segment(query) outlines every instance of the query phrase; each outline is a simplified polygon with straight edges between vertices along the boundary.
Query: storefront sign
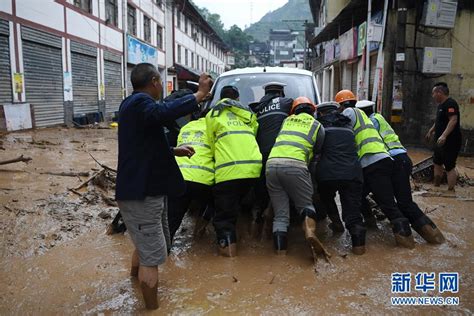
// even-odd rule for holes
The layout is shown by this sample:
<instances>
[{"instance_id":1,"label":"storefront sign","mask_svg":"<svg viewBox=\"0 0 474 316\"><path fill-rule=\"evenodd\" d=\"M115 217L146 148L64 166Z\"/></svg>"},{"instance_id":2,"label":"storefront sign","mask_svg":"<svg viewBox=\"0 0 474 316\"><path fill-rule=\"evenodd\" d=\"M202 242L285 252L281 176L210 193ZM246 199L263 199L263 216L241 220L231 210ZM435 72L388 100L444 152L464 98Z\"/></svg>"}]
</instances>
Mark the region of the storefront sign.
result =
<instances>
[{"instance_id":1,"label":"storefront sign","mask_svg":"<svg viewBox=\"0 0 474 316\"><path fill-rule=\"evenodd\" d=\"M352 59L356 56L355 54L356 48L355 43L357 42L353 39L357 39L357 36L354 28L353 28L343 34L339 37L339 45L340 55L339 59L342 61L345 60Z\"/></svg>"},{"instance_id":2,"label":"storefront sign","mask_svg":"<svg viewBox=\"0 0 474 316\"><path fill-rule=\"evenodd\" d=\"M146 62L155 65L157 64L157 50L153 47L145 43L140 41L134 37L128 36L128 53L127 55L128 59L128 63L135 64Z\"/></svg>"},{"instance_id":3,"label":"storefront sign","mask_svg":"<svg viewBox=\"0 0 474 316\"><path fill-rule=\"evenodd\" d=\"M22 93L23 91L23 73L14 73L14 81L15 93Z\"/></svg>"},{"instance_id":4,"label":"storefront sign","mask_svg":"<svg viewBox=\"0 0 474 316\"><path fill-rule=\"evenodd\" d=\"M365 22L358 26L358 37L357 54L358 56L362 55L364 49L366 44L366 33L367 23Z\"/></svg>"},{"instance_id":5,"label":"storefront sign","mask_svg":"<svg viewBox=\"0 0 474 316\"><path fill-rule=\"evenodd\" d=\"M332 40L327 42L326 42L324 46L325 50L324 59L325 64L332 62L334 59L334 41Z\"/></svg>"}]
</instances>

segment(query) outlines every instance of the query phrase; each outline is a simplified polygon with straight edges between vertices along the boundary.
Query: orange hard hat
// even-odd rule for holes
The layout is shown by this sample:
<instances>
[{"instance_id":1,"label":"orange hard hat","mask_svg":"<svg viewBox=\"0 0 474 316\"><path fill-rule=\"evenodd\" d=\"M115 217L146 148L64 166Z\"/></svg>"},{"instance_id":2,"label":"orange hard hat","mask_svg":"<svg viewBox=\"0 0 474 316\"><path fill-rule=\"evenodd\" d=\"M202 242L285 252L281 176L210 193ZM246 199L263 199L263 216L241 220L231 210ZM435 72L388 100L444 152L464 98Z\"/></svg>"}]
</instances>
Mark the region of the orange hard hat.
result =
<instances>
[{"instance_id":1,"label":"orange hard hat","mask_svg":"<svg viewBox=\"0 0 474 316\"><path fill-rule=\"evenodd\" d=\"M310 105L313 109L314 111L316 108L316 106L309 98L305 97L299 97L294 100L290 111L290 115L294 114L296 108L301 105Z\"/></svg>"},{"instance_id":2,"label":"orange hard hat","mask_svg":"<svg viewBox=\"0 0 474 316\"><path fill-rule=\"evenodd\" d=\"M358 101L352 91L348 90L340 90L335 96L335 100L337 103L341 103L347 101Z\"/></svg>"}]
</instances>

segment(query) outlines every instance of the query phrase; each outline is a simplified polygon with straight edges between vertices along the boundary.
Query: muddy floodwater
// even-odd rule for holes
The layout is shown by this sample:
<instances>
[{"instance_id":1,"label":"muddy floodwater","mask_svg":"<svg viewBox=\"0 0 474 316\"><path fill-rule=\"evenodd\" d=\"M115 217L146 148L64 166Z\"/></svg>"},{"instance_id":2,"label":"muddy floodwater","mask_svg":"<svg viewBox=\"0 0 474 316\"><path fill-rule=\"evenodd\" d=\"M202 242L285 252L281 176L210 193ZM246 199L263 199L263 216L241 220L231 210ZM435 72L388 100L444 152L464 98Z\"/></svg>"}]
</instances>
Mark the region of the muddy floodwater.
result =
<instances>
[{"instance_id":1,"label":"muddy floodwater","mask_svg":"<svg viewBox=\"0 0 474 316\"><path fill-rule=\"evenodd\" d=\"M224 258L217 255L211 226L201 239L193 239L193 218L187 217L177 236L169 259L159 270L159 309L148 314L202 315L239 314L288 315L359 314L394 314L411 313L434 314L472 314L474 310L474 186L458 187L455 194L446 193L446 185L436 189L426 183L416 183L415 201L434 221L444 233L447 240L445 244L437 246L427 244L414 232L417 248L410 250L396 247L388 221L379 221L377 229L368 231L366 255L356 257L350 253L350 236L346 233L335 235L327 227L328 222L318 222L317 234L332 255L329 263L321 258L314 264L299 226L290 227L288 256L279 258L273 254L271 240L254 241L247 232L248 220L244 214L239 221L238 258ZM103 190L98 193L87 187L73 190L100 169L90 154L103 164L115 168L117 156L116 130L51 128L42 130L5 134L0 139L0 161L24 155L33 158L28 164L22 162L0 166L0 315L57 314L135 314L146 313L137 282L128 275L132 245L128 235L105 236L105 230L118 210L114 205L112 191ZM415 290L415 275L420 272L459 272L459 293L439 293L436 281L436 289L425 293ZM458 297L460 304L452 306L393 306L390 298L394 296ZM412 273L411 294L392 294L391 274L397 272ZM458 162L460 175L474 179L474 159L462 157ZM415 163L429 156L430 151L411 150L410 154Z\"/></svg>"}]
</instances>

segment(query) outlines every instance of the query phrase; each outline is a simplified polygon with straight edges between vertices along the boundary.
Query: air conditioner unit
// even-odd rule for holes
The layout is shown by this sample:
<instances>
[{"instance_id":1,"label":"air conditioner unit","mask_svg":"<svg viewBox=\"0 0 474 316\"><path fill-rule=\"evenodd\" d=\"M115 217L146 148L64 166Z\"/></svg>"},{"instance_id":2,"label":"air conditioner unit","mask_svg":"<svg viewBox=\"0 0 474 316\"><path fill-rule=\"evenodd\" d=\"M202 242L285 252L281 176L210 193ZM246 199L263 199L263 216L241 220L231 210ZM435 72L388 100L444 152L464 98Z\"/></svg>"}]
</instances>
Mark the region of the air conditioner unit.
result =
<instances>
[{"instance_id":1,"label":"air conditioner unit","mask_svg":"<svg viewBox=\"0 0 474 316\"><path fill-rule=\"evenodd\" d=\"M423 65L422 72L425 73L441 74L446 73L451 73L452 53L452 48L432 47L425 47L423 51Z\"/></svg>"},{"instance_id":2,"label":"air conditioner unit","mask_svg":"<svg viewBox=\"0 0 474 316\"><path fill-rule=\"evenodd\" d=\"M457 4L457 0L427 0L424 5L423 15L422 17L421 24L426 26L438 28L445 28L449 29L454 27L455 20L456 16Z\"/></svg>"}]
</instances>

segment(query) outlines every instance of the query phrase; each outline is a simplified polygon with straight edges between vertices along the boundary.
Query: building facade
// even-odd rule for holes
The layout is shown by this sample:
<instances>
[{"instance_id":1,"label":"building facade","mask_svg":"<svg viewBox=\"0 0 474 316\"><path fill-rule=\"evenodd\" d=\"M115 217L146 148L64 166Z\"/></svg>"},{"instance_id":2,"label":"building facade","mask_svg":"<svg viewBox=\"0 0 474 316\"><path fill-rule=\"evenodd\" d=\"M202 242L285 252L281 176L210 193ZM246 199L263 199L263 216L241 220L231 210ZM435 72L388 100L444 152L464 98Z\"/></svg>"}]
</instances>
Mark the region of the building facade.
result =
<instances>
[{"instance_id":1,"label":"building facade","mask_svg":"<svg viewBox=\"0 0 474 316\"><path fill-rule=\"evenodd\" d=\"M270 54L273 60L273 65L278 66L282 62L295 61L294 51L297 44L297 40L298 32L294 32L290 30L277 30L271 29L269 35L269 40Z\"/></svg>"},{"instance_id":2,"label":"building facade","mask_svg":"<svg viewBox=\"0 0 474 316\"><path fill-rule=\"evenodd\" d=\"M222 42L202 18L198 26L192 26L188 21L188 39L184 26L178 27L174 17L182 4L192 5L187 1L133 0L7 0L0 3L0 128L9 130L56 125L98 121L114 117L123 98L132 92L130 73L134 65L146 61L157 66L163 78L165 90L169 93L177 87L176 63L195 70L197 75L203 71L214 71L217 75L225 71L226 49ZM207 41L207 46L202 46L190 35L199 31ZM177 59L179 54L182 59L180 64Z\"/></svg>"},{"instance_id":3,"label":"building facade","mask_svg":"<svg viewBox=\"0 0 474 316\"><path fill-rule=\"evenodd\" d=\"M474 78L474 65L468 61L474 50L474 2L462 0L440 1L436 0L410 1L371 1L370 20L368 24L368 2L364 0L339 1L319 0L309 0L316 25L314 38L310 42L313 56L312 61L312 70L316 76L323 101L332 100L336 92L342 89L352 90L359 99L368 99L377 102L377 110L390 120L405 144L423 145L425 134L434 121L437 107L431 97L432 84L441 81L447 82L451 91L451 95L460 104L463 139L462 153L474 153ZM439 19L439 22L428 21L427 16Z\"/></svg>"}]
</instances>

